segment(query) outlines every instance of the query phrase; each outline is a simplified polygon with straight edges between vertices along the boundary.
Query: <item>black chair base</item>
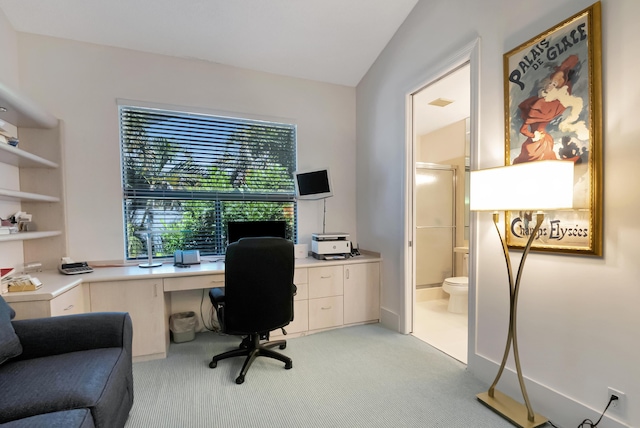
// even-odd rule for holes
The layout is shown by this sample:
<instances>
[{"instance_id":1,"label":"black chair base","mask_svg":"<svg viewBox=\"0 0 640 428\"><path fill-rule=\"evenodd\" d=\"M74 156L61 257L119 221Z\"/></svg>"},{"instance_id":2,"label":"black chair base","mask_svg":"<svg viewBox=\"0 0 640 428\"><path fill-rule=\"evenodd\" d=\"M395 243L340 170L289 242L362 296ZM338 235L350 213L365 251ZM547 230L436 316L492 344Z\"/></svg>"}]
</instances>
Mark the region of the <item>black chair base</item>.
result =
<instances>
[{"instance_id":1,"label":"black chair base","mask_svg":"<svg viewBox=\"0 0 640 428\"><path fill-rule=\"evenodd\" d=\"M259 356L263 356L279 360L285 363L285 369L292 369L292 359L269 348L278 346L280 350L286 348L286 340L272 341L260 344L260 333L252 334L243 340L238 349L231 350L214 356L209 364L209 368L216 368L218 361L232 357L243 356L247 357L244 363L241 371L239 375L236 379L236 384L243 384L246 374L254 360Z\"/></svg>"}]
</instances>

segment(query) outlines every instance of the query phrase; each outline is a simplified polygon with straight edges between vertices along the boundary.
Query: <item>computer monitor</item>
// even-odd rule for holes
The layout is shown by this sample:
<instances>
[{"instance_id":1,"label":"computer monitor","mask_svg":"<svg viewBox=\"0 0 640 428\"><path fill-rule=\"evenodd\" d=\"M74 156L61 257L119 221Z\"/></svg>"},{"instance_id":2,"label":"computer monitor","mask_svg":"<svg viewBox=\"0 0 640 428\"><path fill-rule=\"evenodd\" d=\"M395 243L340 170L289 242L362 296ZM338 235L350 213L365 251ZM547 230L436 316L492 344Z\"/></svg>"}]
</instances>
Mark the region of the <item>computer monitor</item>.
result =
<instances>
[{"instance_id":1,"label":"computer monitor","mask_svg":"<svg viewBox=\"0 0 640 428\"><path fill-rule=\"evenodd\" d=\"M286 221L232 221L228 222L228 243L230 244L237 241L242 238L247 237L275 237L286 238Z\"/></svg>"},{"instance_id":2,"label":"computer monitor","mask_svg":"<svg viewBox=\"0 0 640 428\"><path fill-rule=\"evenodd\" d=\"M332 196L332 189L330 173L328 167L323 169L305 171L294 171L294 180L296 195L298 199L322 199Z\"/></svg>"}]
</instances>

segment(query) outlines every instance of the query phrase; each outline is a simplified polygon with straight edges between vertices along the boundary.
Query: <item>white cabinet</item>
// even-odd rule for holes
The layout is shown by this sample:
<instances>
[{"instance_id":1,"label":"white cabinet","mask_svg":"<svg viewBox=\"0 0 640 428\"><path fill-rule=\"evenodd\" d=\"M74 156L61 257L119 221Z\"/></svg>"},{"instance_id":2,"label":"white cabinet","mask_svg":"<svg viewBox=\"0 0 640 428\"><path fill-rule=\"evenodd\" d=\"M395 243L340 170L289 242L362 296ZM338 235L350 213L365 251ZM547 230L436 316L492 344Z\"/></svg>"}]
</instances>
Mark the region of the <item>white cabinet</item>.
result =
<instances>
[{"instance_id":1,"label":"white cabinet","mask_svg":"<svg viewBox=\"0 0 640 428\"><path fill-rule=\"evenodd\" d=\"M168 331L168 313L165 303L162 278L155 279L99 282L89 284L91 308L91 312L129 312L133 325L133 357L143 357L166 356L167 347L169 342Z\"/></svg>"},{"instance_id":2,"label":"white cabinet","mask_svg":"<svg viewBox=\"0 0 640 428\"><path fill-rule=\"evenodd\" d=\"M44 284L42 289L27 297L25 293L9 293L6 300L17 312L18 319L44 317L86 312L129 312L133 323L133 355L137 361L149 359L166 357L169 345L169 316L172 312L172 303L176 303L173 313L191 310L198 312L207 289L218 286L224 286L224 274L222 268L186 276L168 275L158 272L152 275L135 267L98 269L86 279L88 283L56 273L42 273L40 278ZM309 261L295 268L294 280L297 290L294 300L294 319L285 329L292 337L353 324L379 321L380 283L380 258L364 257L355 262L326 262ZM280 329L270 333L273 338L282 336ZM125 280L131 275L142 276L138 279ZM42 300L34 299L40 292Z\"/></svg>"},{"instance_id":3,"label":"white cabinet","mask_svg":"<svg viewBox=\"0 0 640 428\"><path fill-rule=\"evenodd\" d=\"M345 265L344 270L344 324L349 324L370 321L379 319L380 295L380 272L379 263L368 263Z\"/></svg>"},{"instance_id":4,"label":"white cabinet","mask_svg":"<svg viewBox=\"0 0 640 428\"><path fill-rule=\"evenodd\" d=\"M337 266L313 267L308 269L309 281L309 330L314 330L335 327L339 326L343 324L343 291L344 285L342 264Z\"/></svg>"},{"instance_id":5,"label":"white cabinet","mask_svg":"<svg viewBox=\"0 0 640 428\"><path fill-rule=\"evenodd\" d=\"M11 302L10 305L16 312L16 320L49 317L64 315L78 314L87 312L87 306L85 302L88 296L85 295L85 287L80 284L61 294L50 300L41 300L17 302Z\"/></svg>"},{"instance_id":6,"label":"white cabinet","mask_svg":"<svg viewBox=\"0 0 640 428\"><path fill-rule=\"evenodd\" d=\"M19 182L19 188L0 188L0 201L11 201L19 203L19 210L33 215L33 223L38 230L0 236L0 242L13 241L25 241L23 248L24 261L40 261L44 268L54 268L66 251L66 242L63 238L65 221L62 201L63 189L62 172L60 168L61 154L60 132L58 120L20 92L0 83L0 105L7 110L0 112L0 119L16 127L19 144L17 148L0 142L0 163L16 167L15 172L8 168L4 169L4 174L18 174L17 180L7 180L11 182ZM4 212L0 213L3 217L14 214ZM39 242L31 242L37 238Z\"/></svg>"},{"instance_id":7,"label":"white cabinet","mask_svg":"<svg viewBox=\"0 0 640 428\"><path fill-rule=\"evenodd\" d=\"M342 296L344 283L343 278L343 268L340 264L335 266L313 267L308 269L309 283L309 298L311 299L320 297L337 296Z\"/></svg>"},{"instance_id":8,"label":"white cabinet","mask_svg":"<svg viewBox=\"0 0 640 428\"><path fill-rule=\"evenodd\" d=\"M337 327L350 324L379 321L380 291L380 263L376 261L364 263L346 263L332 266L314 267L309 267L309 330L316 330Z\"/></svg>"},{"instance_id":9,"label":"white cabinet","mask_svg":"<svg viewBox=\"0 0 640 428\"><path fill-rule=\"evenodd\" d=\"M86 312L85 305L85 286L81 284L58 296L50 301L51 316L57 316L77 314Z\"/></svg>"},{"instance_id":10,"label":"white cabinet","mask_svg":"<svg viewBox=\"0 0 640 428\"><path fill-rule=\"evenodd\" d=\"M308 288L308 270L304 268L299 268L294 270L294 283L297 287L297 291L294 297L294 318L289 325L285 326L285 329L288 334L301 333L306 332L309 328L308 319L309 321ZM271 338L283 336L281 328L270 333Z\"/></svg>"},{"instance_id":11,"label":"white cabinet","mask_svg":"<svg viewBox=\"0 0 640 428\"><path fill-rule=\"evenodd\" d=\"M309 330L315 330L341 326L343 323L343 300L342 296L331 296L322 298L310 299L309 304Z\"/></svg>"},{"instance_id":12,"label":"white cabinet","mask_svg":"<svg viewBox=\"0 0 640 428\"><path fill-rule=\"evenodd\" d=\"M295 269L294 278L294 283L297 287L297 291L294 297L294 320L284 329L289 333L298 333L307 331L309 329L308 318L309 310L308 301L308 274L307 269ZM277 329L276 333L280 333L282 331Z\"/></svg>"}]
</instances>

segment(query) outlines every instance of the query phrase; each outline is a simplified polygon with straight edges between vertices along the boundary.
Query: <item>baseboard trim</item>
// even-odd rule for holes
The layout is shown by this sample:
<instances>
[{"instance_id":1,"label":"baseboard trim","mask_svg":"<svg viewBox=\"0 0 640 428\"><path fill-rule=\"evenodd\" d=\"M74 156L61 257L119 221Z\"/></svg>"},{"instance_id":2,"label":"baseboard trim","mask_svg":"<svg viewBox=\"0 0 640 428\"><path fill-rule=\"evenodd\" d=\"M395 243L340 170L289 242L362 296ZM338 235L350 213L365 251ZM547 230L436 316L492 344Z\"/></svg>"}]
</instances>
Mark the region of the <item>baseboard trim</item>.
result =
<instances>
[{"instance_id":1,"label":"baseboard trim","mask_svg":"<svg viewBox=\"0 0 640 428\"><path fill-rule=\"evenodd\" d=\"M166 353L154 353L156 354L151 354L135 356L132 357L132 363L143 362L158 359L164 359L168 356L167 355Z\"/></svg>"},{"instance_id":2,"label":"baseboard trim","mask_svg":"<svg viewBox=\"0 0 640 428\"><path fill-rule=\"evenodd\" d=\"M392 311L387 308L381 307L380 310L380 323L390 330L397 331L405 334L409 332L403 332L400 326L400 318L398 314Z\"/></svg>"},{"instance_id":3,"label":"baseboard trim","mask_svg":"<svg viewBox=\"0 0 640 428\"><path fill-rule=\"evenodd\" d=\"M556 425L569 427L576 426L587 418L596 421L602 413L607 403L603 395L602 408L595 409L558 392L545 385L526 377L526 368L523 367L526 388L534 411L543 415ZM467 369L476 377L486 383L487 387L492 383L499 368L499 364L481 355L471 353L468 363ZM523 400L516 373L512 368L506 367L497 386L501 391L522 404ZM605 414L601 423L609 428L632 428L628 424L609 415Z\"/></svg>"}]
</instances>

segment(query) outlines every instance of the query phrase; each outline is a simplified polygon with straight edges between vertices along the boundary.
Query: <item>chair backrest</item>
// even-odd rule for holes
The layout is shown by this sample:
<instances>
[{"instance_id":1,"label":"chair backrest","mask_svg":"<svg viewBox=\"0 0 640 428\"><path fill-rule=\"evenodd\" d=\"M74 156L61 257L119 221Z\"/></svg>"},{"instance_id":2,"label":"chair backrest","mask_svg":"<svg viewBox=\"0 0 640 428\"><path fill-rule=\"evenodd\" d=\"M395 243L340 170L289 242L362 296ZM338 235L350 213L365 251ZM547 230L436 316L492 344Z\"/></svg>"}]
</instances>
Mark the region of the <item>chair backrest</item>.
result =
<instances>
[{"instance_id":1,"label":"chair backrest","mask_svg":"<svg viewBox=\"0 0 640 428\"><path fill-rule=\"evenodd\" d=\"M283 238L262 237L258 238L243 238L227 247L225 262L225 300L224 321L226 334L247 334L271 331L287 325L293 318L293 304L294 246L292 242Z\"/></svg>"}]
</instances>

